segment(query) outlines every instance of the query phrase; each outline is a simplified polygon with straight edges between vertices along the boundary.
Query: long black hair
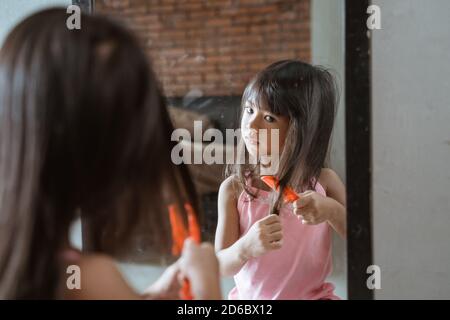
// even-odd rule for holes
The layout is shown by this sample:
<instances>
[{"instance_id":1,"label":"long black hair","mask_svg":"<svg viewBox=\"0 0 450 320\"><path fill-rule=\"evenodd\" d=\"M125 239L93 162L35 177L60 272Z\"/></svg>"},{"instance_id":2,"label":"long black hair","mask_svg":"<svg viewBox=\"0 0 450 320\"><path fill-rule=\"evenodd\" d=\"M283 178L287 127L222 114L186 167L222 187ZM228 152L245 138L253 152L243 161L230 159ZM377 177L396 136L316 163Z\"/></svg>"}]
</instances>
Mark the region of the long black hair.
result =
<instances>
[{"instance_id":1,"label":"long black hair","mask_svg":"<svg viewBox=\"0 0 450 320\"><path fill-rule=\"evenodd\" d=\"M157 254L170 254L171 238L167 215L167 203L176 202L185 216L183 204L188 201L198 210L194 188L186 168L172 164L170 156L174 143L169 139L173 130L158 83L143 50L128 30L104 17L89 14L82 17L80 30L69 30L66 26L67 15L64 9L46 9L25 19L8 36L0 52L0 298L54 298L59 281L58 254L67 242L69 226L79 211L88 227L91 247L104 252L117 252L128 244L135 232L146 230L148 248Z\"/></svg>"}]
</instances>

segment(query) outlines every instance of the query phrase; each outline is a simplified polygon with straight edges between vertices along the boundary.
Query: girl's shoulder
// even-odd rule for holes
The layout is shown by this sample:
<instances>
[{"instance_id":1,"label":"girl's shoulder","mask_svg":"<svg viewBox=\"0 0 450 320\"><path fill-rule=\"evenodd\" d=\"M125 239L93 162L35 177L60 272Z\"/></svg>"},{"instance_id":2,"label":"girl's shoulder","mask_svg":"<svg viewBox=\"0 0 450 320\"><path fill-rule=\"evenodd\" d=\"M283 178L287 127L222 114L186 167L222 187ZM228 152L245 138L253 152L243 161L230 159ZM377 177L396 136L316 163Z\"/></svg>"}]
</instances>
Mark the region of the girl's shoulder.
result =
<instances>
[{"instance_id":1,"label":"girl's shoulder","mask_svg":"<svg viewBox=\"0 0 450 320\"><path fill-rule=\"evenodd\" d=\"M339 179L339 177L335 171L329 168L322 168L321 172L320 170L319 182L325 189L337 179Z\"/></svg>"},{"instance_id":2,"label":"girl's shoulder","mask_svg":"<svg viewBox=\"0 0 450 320\"><path fill-rule=\"evenodd\" d=\"M322 186L324 189L326 193L330 187L341 181L339 177L335 171L329 168L322 168L319 177L318 181Z\"/></svg>"},{"instance_id":3,"label":"girl's shoulder","mask_svg":"<svg viewBox=\"0 0 450 320\"><path fill-rule=\"evenodd\" d=\"M114 263L112 258L106 255L98 253L83 253L81 250L73 248L68 248L63 250L61 254L63 264L71 265L69 264L86 267L93 267L113 265Z\"/></svg>"},{"instance_id":4,"label":"girl's shoulder","mask_svg":"<svg viewBox=\"0 0 450 320\"><path fill-rule=\"evenodd\" d=\"M135 299L140 297L130 288L120 272L114 260L110 256L95 253L91 254L84 254L80 252L80 254L75 264L78 268L80 279L80 289L71 289L64 290L64 299L71 299L79 300L89 299L126 299L128 298ZM68 283L69 277L74 274L66 274L67 279L63 279L63 284ZM76 261L70 261L73 263Z\"/></svg>"},{"instance_id":5,"label":"girl's shoulder","mask_svg":"<svg viewBox=\"0 0 450 320\"><path fill-rule=\"evenodd\" d=\"M228 177L221 183L219 190L219 195L229 197L231 197L237 200L240 194L243 190L243 188L242 184L239 180L239 179L236 175L232 175Z\"/></svg>"}]
</instances>

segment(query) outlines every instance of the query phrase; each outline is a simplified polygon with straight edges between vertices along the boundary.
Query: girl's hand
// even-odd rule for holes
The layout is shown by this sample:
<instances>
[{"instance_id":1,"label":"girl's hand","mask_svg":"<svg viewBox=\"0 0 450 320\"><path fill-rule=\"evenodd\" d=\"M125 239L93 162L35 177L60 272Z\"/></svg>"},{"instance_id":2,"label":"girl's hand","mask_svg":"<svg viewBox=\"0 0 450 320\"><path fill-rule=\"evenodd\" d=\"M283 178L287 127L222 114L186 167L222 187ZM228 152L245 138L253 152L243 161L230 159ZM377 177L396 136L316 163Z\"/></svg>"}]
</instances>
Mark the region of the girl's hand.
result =
<instances>
[{"instance_id":1,"label":"girl's hand","mask_svg":"<svg viewBox=\"0 0 450 320\"><path fill-rule=\"evenodd\" d=\"M219 263L212 245L208 243L203 243L199 245L195 244L191 239L187 239L184 244L182 255L179 261L180 271L180 280L187 278L190 282L191 290L192 294L195 299L215 299L217 300L222 298L221 294L220 285Z\"/></svg>"},{"instance_id":2,"label":"girl's hand","mask_svg":"<svg viewBox=\"0 0 450 320\"><path fill-rule=\"evenodd\" d=\"M145 290L144 294L144 298L149 299L159 299L176 300L180 299L179 294L180 287L181 287L179 279L180 268L179 267L179 260L168 267L155 283Z\"/></svg>"},{"instance_id":3,"label":"girl's hand","mask_svg":"<svg viewBox=\"0 0 450 320\"><path fill-rule=\"evenodd\" d=\"M335 210L335 205L336 201L334 199L326 197L314 191L309 190L305 192L300 194L300 199L293 203L294 209L294 214L296 214L299 219L301 219L303 224L311 225L315 225L327 221L331 219Z\"/></svg>"},{"instance_id":4,"label":"girl's hand","mask_svg":"<svg viewBox=\"0 0 450 320\"><path fill-rule=\"evenodd\" d=\"M272 214L254 223L243 239L243 255L248 259L260 256L272 250L281 248L282 244L282 227L280 218L278 215Z\"/></svg>"}]
</instances>

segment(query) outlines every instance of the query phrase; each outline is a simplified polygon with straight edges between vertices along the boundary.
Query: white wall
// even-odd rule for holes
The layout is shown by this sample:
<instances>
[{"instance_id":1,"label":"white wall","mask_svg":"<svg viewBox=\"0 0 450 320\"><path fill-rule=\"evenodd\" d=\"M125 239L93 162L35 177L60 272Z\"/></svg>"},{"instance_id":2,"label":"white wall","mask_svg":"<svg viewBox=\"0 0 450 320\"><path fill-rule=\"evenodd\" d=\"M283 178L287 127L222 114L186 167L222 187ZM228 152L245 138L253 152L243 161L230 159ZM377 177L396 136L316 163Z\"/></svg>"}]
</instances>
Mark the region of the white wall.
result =
<instances>
[{"instance_id":1,"label":"white wall","mask_svg":"<svg viewBox=\"0 0 450 320\"><path fill-rule=\"evenodd\" d=\"M375 292L376 299L391 299L400 298L409 299L450 298L450 79L450 21L448 15L450 11L450 0L425 1L421 0L378 0L373 2L381 7L382 29L374 31L372 36L373 128L373 222L374 262L381 267L381 289Z\"/></svg>"},{"instance_id":2,"label":"white wall","mask_svg":"<svg viewBox=\"0 0 450 320\"><path fill-rule=\"evenodd\" d=\"M330 155L330 162L331 166L338 174L345 183L345 101L344 93L345 89L345 6L344 0L312 0L311 5L311 33L312 63L322 65L332 69L337 79L340 90L340 101L335 123ZM334 233L333 242L333 251L334 271L330 280L336 284L336 292L340 297L345 299L347 296L347 279L346 272L347 268L346 251L346 243Z\"/></svg>"},{"instance_id":3,"label":"white wall","mask_svg":"<svg viewBox=\"0 0 450 320\"><path fill-rule=\"evenodd\" d=\"M70 0L0 0L0 44L2 44L6 36L17 23L30 14L34 12L47 7L58 6L64 6L66 7L73 2Z\"/></svg>"}]
</instances>

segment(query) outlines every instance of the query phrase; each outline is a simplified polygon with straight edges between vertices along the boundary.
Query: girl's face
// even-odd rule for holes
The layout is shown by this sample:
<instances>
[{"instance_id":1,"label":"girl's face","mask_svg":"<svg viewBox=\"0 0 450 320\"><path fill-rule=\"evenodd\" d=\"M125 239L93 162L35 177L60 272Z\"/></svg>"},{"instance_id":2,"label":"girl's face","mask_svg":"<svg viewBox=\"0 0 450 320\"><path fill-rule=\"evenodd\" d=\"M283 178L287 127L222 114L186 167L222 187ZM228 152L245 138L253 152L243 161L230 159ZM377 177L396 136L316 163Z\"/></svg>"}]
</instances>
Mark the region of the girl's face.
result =
<instances>
[{"instance_id":1,"label":"girl's face","mask_svg":"<svg viewBox=\"0 0 450 320\"><path fill-rule=\"evenodd\" d=\"M261 158L261 155L274 156L281 155L284 145L289 125L289 118L285 116L276 115L270 112L269 108L265 106L259 108L249 100L247 100L244 105L243 116L242 115L241 126L242 136L246 147L250 155L259 159ZM272 141L272 138L276 140L274 129L278 129L278 141ZM278 148L274 147L278 144ZM264 134L264 129L267 134Z\"/></svg>"}]
</instances>

